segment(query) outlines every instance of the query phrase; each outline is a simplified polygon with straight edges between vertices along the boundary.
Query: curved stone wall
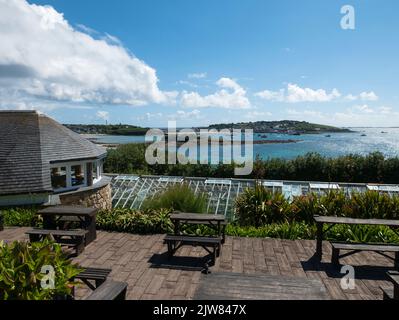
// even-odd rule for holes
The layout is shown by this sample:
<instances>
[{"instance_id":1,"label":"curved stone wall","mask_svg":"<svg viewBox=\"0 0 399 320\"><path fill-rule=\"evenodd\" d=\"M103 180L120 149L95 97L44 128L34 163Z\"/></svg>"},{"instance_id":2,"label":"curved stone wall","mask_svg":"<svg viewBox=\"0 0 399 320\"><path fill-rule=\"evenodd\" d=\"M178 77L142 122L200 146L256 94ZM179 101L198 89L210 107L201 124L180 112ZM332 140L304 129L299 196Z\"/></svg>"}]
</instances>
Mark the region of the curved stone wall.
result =
<instances>
[{"instance_id":1,"label":"curved stone wall","mask_svg":"<svg viewBox=\"0 0 399 320\"><path fill-rule=\"evenodd\" d=\"M78 205L88 207L94 207L100 209L105 209L109 210L112 209L112 204L111 187L109 183L97 185L91 187L85 188L80 189L76 191L62 194L59 195L61 205Z\"/></svg>"}]
</instances>

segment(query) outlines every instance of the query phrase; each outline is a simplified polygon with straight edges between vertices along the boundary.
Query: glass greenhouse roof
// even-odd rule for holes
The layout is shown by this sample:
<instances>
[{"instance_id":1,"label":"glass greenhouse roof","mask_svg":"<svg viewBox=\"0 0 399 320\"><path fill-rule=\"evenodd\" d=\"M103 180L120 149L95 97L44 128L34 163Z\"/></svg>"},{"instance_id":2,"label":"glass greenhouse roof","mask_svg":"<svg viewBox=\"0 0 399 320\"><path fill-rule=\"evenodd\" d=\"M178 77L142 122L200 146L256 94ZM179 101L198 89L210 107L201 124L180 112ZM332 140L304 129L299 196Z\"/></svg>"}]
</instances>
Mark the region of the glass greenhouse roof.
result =
<instances>
[{"instance_id":1,"label":"glass greenhouse roof","mask_svg":"<svg viewBox=\"0 0 399 320\"><path fill-rule=\"evenodd\" d=\"M196 194L203 193L207 194L208 200L207 209L208 213L222 214L231 219L234 215L234 205L237 198L246 188L255 186L255 180L243 179L220 179L149 176L124 175L112 176L112 199L113 207L125 208L140 209L146 199L151 199L169 187L178 184L187 184ZM280 181L261 180L262 185L270 190L282 192L288 199L292 200L296 196L306 195L311 192L322 194L329 190L334 190L341 189L349 196L354 192L363 192L367 190L374 190L391 194L399 194L399 185L347 184L343 183Z\"/></svg>"}]
</instances>

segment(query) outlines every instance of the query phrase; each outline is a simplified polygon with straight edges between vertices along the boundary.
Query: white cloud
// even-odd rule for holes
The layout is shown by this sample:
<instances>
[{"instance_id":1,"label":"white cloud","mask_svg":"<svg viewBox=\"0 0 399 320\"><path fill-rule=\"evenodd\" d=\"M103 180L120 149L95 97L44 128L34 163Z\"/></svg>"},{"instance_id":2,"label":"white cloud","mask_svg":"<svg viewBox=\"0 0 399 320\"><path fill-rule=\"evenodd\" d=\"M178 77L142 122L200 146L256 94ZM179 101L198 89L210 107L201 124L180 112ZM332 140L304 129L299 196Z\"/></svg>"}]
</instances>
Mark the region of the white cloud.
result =
<instances>
[{"instance_id":1,"label":"white cloud","mask_svg":"<svg viewBox=\"0 0 399 320\"><path fill-rule=\"evenodd\" d=\"M326 102L331 101L340 97L341 95L337 89L333 89L330 93L323 89L317 89L317 90L309 88L302 88L296 84L289 83L286 89L281 89L278 91L272 91L266 90L256 93L255 96L259 97L265 100L284 102L290 103L309 102Z\"/></svg>"},{"instance_id":2,"label":"white cloud","mask_svg":"<svg viewBox=\"0 0 399 320\"><path fill-rule=\"evenodd\" d=\"M362 92L359 96L361 100L368 101L377 101L379 99L377 95L372 91L370 92Z\"/></svg>"},{"instance_id":3,"label":"white cloud","mask_svg":"<svg viewBox=\"0 0 399 320\"><path fill-rule=\"evenodd\" d=\"M205 72L201 73L192 73L187 75L188 78L191 79L202 79L207 77L207 73Z\"/></svg>"},{"instance_id":4,"label":"white cloud","mask_svg":"<svg viewBox=\"0 0 399 320\"><path fill-rule=\"evenodd\" d=\"M95 30L91 28L86 26L83 24L76 24L76 28L84 32L85 33L95 35L99 33Z\"/></svg>"},{"instance_id":5,"label":"white cloud","mask_svg":"<svg viewBox=\"0 0 399 320\"><path fill-rule=\"evenodd\" d=\"M356 95L350 94L345 97L345 100L352 101L358 100L367 101L376 101L380 98L372 91L368 92L363 92L358 95Z\"/></svg>"},{"instance_id":6,"label":"white cloud","mask_svg":"<svg viewBox=\"0 0 399 320\"><path fill-rule=\"evenodd\" d=\"M272 91L266 90L259 92L255 93L255 97L256 96L265 100L276 101L280 101L280 102L284 101L284 96L285 90L283 89L278 90L280 91Z\"/></svg>"},{"instance_id":7,"label":"white cloud","mask_svg":"<svg viewBox=\"0 0 399 320\"><path fill-rule=\"evenodd\" d=\"M367 126L377 127L392 126L396 126L399 121L399 112L389 107L382 106L373 108L367 105L356 105L343 111L335 112L336 111L326 112L321 112L317 110L305 110L289 109L285 111L290 117L290 119L303 121L304 120L311 122L335 125L336 126L356 127Z\"/></svg>"},{"instance_id":8,"label":"white cloud","mask_svg":"<svg viewBox=\"0 0 399 320\"><path fill-rule=\"evenodd\" d=\"M0 0L0 85L6 88L8 94L17 92L21 96L50 99L54 101L90 102L113 104L144 105L151 103L168 103L176 98L177 92L165 92L159 89L156 71L144 62L135 57L122 47L118 39L107 34L99 39L95 39L92 32L86 27L80 26L77 30L64 19L63 14L58 12L53 7L30 4L24 0Z\"/></svg>"},{"instance_id":9,"label":"white cloud","mask_svg":"<svg viewBox=\"0 0 399 320\"><path fill-rule=\"evenodd\" d=\"M139 121L148 121L146 122L156 119L160 119L164 116L163 115L162 113L154 113L148 112L141 116L139 116L135 119Z\"/></svg>"},{"instance_id":10,"label":"white cloud","mask_svg":"<svg viewBox=\"0 0 399 320\"><path fill-rule=\"evenodd\" d=\"M199 86L196 84L189 81L183 80L179 80L177 83L177 84L184 85L194 88L198 88Z\"/></svg>"},{"instance_id":11,"label":"white cloud","mask_svg":"<svg viewBox=\"0 0 399 320\"><path fill-rule=\"evenodd\" d=\"M375 111L375 110L371 108L367 105L357 105L353 107L352 110L360 111L362 113L374 113Z\"/></svg>"},{"instance_id":12,"label":"white cloud","mask_svg":"<svg viewBox=\"0 0 399 320\"><path fill-rule=\"evenodd\" d=\"M216 83L221 89L213 94L205 96L201 96L198 92L191 92L183 91L180 102L183 107L193 108L214 107L230 109L247 109L251 107L250 102L246 95L246 91L236 82L232 79L224 77L224 78L219 79Z\"/></svg>"},{"instance_id":13,"label":"white cloud","mask_svg":"<svg viewBox=\"0 0 399 320\"><path fill-rule=\"evenodd\" d=\"M354 101L358 99L358 97L352 94L348 94L350 95L345 96L345 100L352 101Z\"/></svg>"},{"instance_id":14,"label":"white cloud","mask_svg":"<svg viewBox=\"0 0 399 320\"><path fill-rule=\"evenodd\" d=\"M322 112L314 110L308 110L310 109L303 110L289 109L285 112L289 115L294 116L298 116L302 117L301 119L302 121L305 116L305 118L309 117L320 118L325 118L325 116Z\"/></svg>"},{"instance_id":15,"label":"white cloud","mask_svg":"<svg viewBox=\"0 0 399 320\"><path fill-rule=\"evenodd\" d=\"M261 111L249 111L245 116L245 118L252 120L260 121L263 119L268 118L272 116L272 114L271 112Z\"/></svg>"},{"instance_id":16,"label":"white cloud","mask_svg":"<svg viewBox=\"0 0 399 320\"><path fill-rule=\"evenodd\" d=\"M122 47L123 45L120 39L107 33L105 33L105 35L101 38L104 40L109 44L112 45L116 45Z\"/></svg>"},{"instance_id":17,"label":"white cloud","mask_svg":"<svg viewBox=\"0 0 399 320\"><path fill-rule=\"evenodd\" d=\"M378 108L378 112L380 112L382 114L391 114L393 110L391 109L393 108L389 107L382 106Z\"/></svg>"},{"instance_id":18,"label":"white cloud","mask_svg":"<svg viewBox=\"0 0 399 320\"><path fill-rule=\"evenodd\" d=\"M170 114L169 119L177 120L196 119L198 119L197 120L201 118L201 113L199 110L195 109L193 111L187 112L183 110L178 110L176 114L175 115L171 115Z\"/></svg>"},{"instance_id":19,"label":"white cloud","mask_svg":"<svg viewBox=\"0 0 399 320\"><path fill-rule=\"evenodd\" d=\"M105 111L100 111L102 110L98 111L97 110L96 116L101 119L105 121L108 121L109 119L109 112Z\"/></svg>"}]
</instances>

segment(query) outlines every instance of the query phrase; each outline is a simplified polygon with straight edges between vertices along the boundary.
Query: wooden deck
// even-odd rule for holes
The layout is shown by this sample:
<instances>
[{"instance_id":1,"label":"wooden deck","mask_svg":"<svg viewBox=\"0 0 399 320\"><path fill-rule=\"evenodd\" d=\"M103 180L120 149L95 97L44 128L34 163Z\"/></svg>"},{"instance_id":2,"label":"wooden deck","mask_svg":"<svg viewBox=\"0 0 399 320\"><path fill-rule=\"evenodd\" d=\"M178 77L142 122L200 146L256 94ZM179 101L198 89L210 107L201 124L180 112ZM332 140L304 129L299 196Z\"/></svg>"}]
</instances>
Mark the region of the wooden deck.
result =
<instances>
[{"instance_id":1,"label":"wooden deck","mask_svg":"<svg viewBox=\"0 0 399 320\"><path fill-rule=\"evenodd\" d=\"M281 276L235 273L219 272L215 272L202 277L198 288L194 296L195 300L243 300L247 299L266 300L328 300L329 296L325 287L322 281L317 279L310 279L306 277L291 277Z\"/></svg>"},{"instance_id":2,"label":"wooden deck","mask_svg":"<svg viewBox=\"0 0 399 320\"><path fill-rule=\"evenodd\" d=\"M386 277L386 271L393 270L391 261L377 254L370 252L362 252L342 259L341 263L355 266L356 276L356 288L352 290L343 290L340 285L342 274L330 264L331 248L328 242L323 242L324 260L320 263L311 258L314 254L316 241L302 240L293 241L276 239L244 238L227 237L220 256L217 260L210 276L220 272L225 273L238 273L244 275L259 275L287 277L287 282L315 279L324 284L329 299L382 299L382 292L380 286L390 288L391 284ZM127 299L193 299L201 283L208 280L204 279L208 275L203 275L200 271L206 252L201 248L184 247L177 252L176 256L169 261L166 256L167 247L163 243L164 235L150 235L146 236L106 232L100 231L96 240L89 245L81 255L74 260L83 266L94 267L112 268L111 278L118 281L126 281L129 285ZM6 228L0 235L0 240L12 241L17 240L27 240L25 233L28 228ZM78 289L78 295L82 297L88 294L87 289ZM284 278L278 277L279 281Z\"/></svg>"}]
</instances>

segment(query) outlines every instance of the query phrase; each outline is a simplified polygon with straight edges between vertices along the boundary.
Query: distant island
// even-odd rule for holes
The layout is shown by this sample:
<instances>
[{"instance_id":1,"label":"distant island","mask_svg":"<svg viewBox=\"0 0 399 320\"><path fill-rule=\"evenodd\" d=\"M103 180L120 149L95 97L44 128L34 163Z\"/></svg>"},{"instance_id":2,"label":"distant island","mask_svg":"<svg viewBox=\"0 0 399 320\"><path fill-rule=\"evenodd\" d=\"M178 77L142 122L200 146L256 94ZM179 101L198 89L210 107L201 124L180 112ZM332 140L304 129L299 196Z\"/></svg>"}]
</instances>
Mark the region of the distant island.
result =
<instances>
[{"instance_id":1,"label":"distant island","mask_svg":"<svg viewBox=\"0 0 399 320\"><path fill-rule=\"evenodd\" d=\"M91 124L87 125L79 124L64 124L64 126L77 133L84 134L95 134L114 135L137 136L141 136L146 134L149 129L131 125L118 124L116 125L112 124L108 125L97 125Z\"/></svg>"},{"instance_id":2,"label":"distant island","mask_svg":"<svg viewBox=\"0 0 399 320\"><path fill-rule=\"evenodd\" d=\"M197 132L200 129L214 129L218 130L227 129L251 129L256 133L278 133L295 135L306 134L329 133L354 132L348 129L319 124L315 124L303 121L284 120L282 121L269 121L247 122L220 124L213 124L208 127L194 128ZM98 124L63 124L69 129L80 134L112 135L129 136L144 136L150 128L146 128L132 125L120 124L96 125ZM168 129L161 129L166 132Z\"/></svg>"},{"instance_id":3,"label":"distant island","mask_svg":"<svg viewBox=\"0 0 399 320\"><path fill-rule=\"evenodd\" d=\"M340 128L332 126L311 123L303 121L284 120L280 121L268 121L246 122L223 124L214 124L207 127L210 129L215 129L219 130L226 129L252 129L256 133L278 133L298 135L301 134L333 133L350 132L354 132L350 130L345 128Z\"/></svg>"}]
</instances>

